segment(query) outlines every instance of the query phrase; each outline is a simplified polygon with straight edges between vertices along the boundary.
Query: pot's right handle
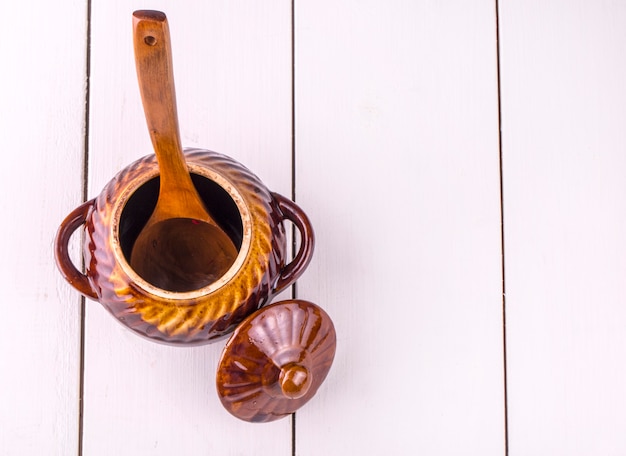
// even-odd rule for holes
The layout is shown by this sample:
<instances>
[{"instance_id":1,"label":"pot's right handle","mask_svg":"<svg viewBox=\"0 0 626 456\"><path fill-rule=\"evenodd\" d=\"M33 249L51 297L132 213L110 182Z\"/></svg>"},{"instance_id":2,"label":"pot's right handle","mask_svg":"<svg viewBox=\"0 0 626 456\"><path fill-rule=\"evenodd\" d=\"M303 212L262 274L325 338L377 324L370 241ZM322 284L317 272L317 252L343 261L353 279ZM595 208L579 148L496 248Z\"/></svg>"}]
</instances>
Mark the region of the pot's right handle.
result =
<instances>
[{"instance_id":1,"label":"pot's right handle","mask_svg":"<svg viewBox=\"0 0 626 456\"><path fill-rule=\"evenodd\" d=\"M312 256L315 242L313 229L309 219L299 206L289 199L277 193L271 193L285 219L291 220L300 232L301 236L301 242L300 247L294 259L282 269L275 287L274 293L278 293L292 284L298 279L310 263Z\"/></svg>"},{"instance_id":2,"label":"pot's right handle","mask_svg":"<svg viewBox=\"0 0 626 456\"><path fill-rule=\"evenodd\" d=\"M72 211L62 222L58 230L55 241L55 259L58 267L66 281L82 294L93 299L98 300L98 296L89 281L87 276L79 271L75 266L69 256L68 244L73 232L86 222L88 214L94 203L93 199L82 204Z\"/></svg>"}]
</instances>

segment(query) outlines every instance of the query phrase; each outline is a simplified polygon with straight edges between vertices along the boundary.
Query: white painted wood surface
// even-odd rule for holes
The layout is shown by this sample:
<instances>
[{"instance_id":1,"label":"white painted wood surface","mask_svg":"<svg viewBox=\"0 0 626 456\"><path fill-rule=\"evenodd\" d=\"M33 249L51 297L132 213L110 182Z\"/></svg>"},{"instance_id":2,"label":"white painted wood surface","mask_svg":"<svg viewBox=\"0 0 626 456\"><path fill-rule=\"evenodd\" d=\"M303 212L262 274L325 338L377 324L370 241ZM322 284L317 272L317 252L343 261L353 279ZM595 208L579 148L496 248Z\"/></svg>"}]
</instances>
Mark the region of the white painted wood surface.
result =
<instances>
[{"instance_id":1,"label":"white painted wood surface","mask_svg":"<svg viewBox=\"0 0 626 456\"><path fill-rule=\"evenodd\" d=\"M5 24L0 30L0 54L4 59L0 92L0 134L5 148L0 205L5 214L2 226L3 329L0 333L0 454L15 455L320 455L458 455L625 455L625 395L626 314L624 310L626 130L626 4L606 1L499 1L505 268L502 276L496 5L494 1L237 1L91 1L90 100L85 106L88 0L14 2L4 8ZM261 426L240 422L223 410L215 393L214 375L223 342L197 348L175 348L146 342L124 329L95 302L87 301L81 330L81 298L63 280L53 264L52 241L61 219L86 196L92 198L121 168L151 151L137 87L132 51L131 13L138 8L162 9L170 19L183 144L226 152L252 169L271 189L295 198L313 220L318 241L313 263L297 285L297 296L319 303L333 318L339 336L335 364L317 396L292 418ZM506 287L506 398L502 280Z\"/></svg>"},{"instance_id":2,"label":"white painted wood surface","mask_svg":"<svg viewBox=\"0 0 626 456\"><path fill-rule=\"evenodd\" d=\"M0 229L1 260L0 267L2 329L0 333L0 453L8 455L33 455L40 454L64 456L78 453L80 353L80 297L68 288L55 267L52 246L57 226L67 213L81 201L82 192L84 101L87 16L85 2L75 0L61 0L53 3L41 2L35 9L30 2L13 2L3 5L3 25L0 29L0 54L2 58L0 93L0 136L3 146L1 172L0 208L3 214Z\"/></svg>"},{"instance_id":3,"label":"white painted wood surface","mask_svg":"<svg viewBox=\"0 0 626 456\"><path fill-rule=\"evenodd\" d=\"M300 455L360 454L498 455L504 452L504 418L499 171L495 12L492 2L347 2L317 1L296 4L296 200L309 211L318 232L319 250L309 272L299 281L298 294L325 307L336 321L338 340L336 364L318 400L297 414L296 441Z\"/></svg>"},{"instance_id":4,"label":"white painted wood surface","mask_svg":"<svg viewBox=\"0 0 626 456\"><path fill-rule=\"evenodd\" d=\"M626 455L626 388L626 308L625 304L626 250L626 4L619 2L598 2L533 1L521 3L501 2L502 100L506 280L509 390L508 399L510 455Z\"/></svg>"}]
</instances>

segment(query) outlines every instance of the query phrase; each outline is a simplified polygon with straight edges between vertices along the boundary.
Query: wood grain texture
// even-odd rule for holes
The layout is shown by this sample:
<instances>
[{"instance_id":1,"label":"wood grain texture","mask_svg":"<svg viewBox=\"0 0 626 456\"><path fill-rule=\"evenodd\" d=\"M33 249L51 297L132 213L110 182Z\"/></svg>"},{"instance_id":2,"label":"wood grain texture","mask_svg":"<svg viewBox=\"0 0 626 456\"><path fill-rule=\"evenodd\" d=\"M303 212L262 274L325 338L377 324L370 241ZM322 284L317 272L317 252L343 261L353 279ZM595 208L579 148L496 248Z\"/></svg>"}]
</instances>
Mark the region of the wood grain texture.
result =
<instances>
[{"instance_id":1,"label":"wood grain texture","mask_svg":"<svg viewBox=\"0 0 626 456\"><path fill-rule=\"evenodd\" d=\"M148 6L167 13L172 41L174 73L182 141L184 147L199 146L229 155L253 170L270 189L289 196L291 186L291 94L290 3L286 1L257 2L155 1ZM96 302L87 305L84 444L85 454L96 455L247 454L270 455L289 455L291 450L291 424L289 418L264 426L255 427L232 416L223 408L216 393L215 374L223 342L196 348L173 348L145 341L121 327ZM92 197L123 167L152 150L139 95L132 49L132 11L146 7L145 3L134 1L94 2L92 26L92 85L89 192Z\"/></svg>"},{"instance_id":2,"label":"wood grain texture","mask_svg":"<svg viewBox=\"0 0 626 456\"><path fill-rule=\"evenodd\" d=\"M626 406L626 371L623 360L626 356L626 309L624 305L626 266L626 210L626 153L626 70L624 49L626 45L626 5L616 2L554 1L501 2L501 33L506 276L509 388L510 455L620 455L626 453L626 420L623 411Z\"/></svg>"},{"instance_id":3,"label":"wood grain texture","mask_svg":"<svg viewBox=\"0 0 626 456\"><path fill-rule=\"evenodd\" d=\"M392 454L397 455L504 454L504 416L499 175L495 21L493 2L340 2L320 1L296 3L296 125L297 201L308 212L317 231L317 252L309 271L299 280L298 297L311 300L326 309L335 323L338 338L335 362L317 398L296 414L298 455Z\"/></svg>"},{"instance_id":4,"label":"wood grain texture","mask_svg":"<svg viewBox=\"0 0 626 456\"><path fill-rule=\"evenodd\" d=\"M80 299L61 278L54 263L53 241L58 224L81 200L82 190L86 23L86 5L85 1L61 0L52 4L44 3L33 9L31 2L13 2L3 5L3 25L0 29L0 53L3 59L0 93L0 137L3 141L0 204L4 219L0 226L2 305L2 328L0 338L0 453L10 455L16 454L29 455L43 454L63 456L77 454L78 438L80 339Z\"/></svg>"}]
</instances>

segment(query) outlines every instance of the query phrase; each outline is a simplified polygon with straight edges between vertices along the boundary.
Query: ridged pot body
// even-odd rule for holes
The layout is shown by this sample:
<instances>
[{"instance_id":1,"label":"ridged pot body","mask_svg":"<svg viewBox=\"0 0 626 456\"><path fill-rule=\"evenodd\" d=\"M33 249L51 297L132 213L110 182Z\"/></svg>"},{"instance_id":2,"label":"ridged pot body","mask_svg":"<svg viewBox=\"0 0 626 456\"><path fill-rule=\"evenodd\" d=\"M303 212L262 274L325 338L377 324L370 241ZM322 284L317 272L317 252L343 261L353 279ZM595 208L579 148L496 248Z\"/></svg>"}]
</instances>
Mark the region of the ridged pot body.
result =
<instances>
[{"instance_id":1,"label":"ridged pot body","mask_svg":"<svg viewBox=\"0 0 626 456\"><path fill-rule=\"evenodd\" d=\"M152 340L172 344L196 345L210 342L231 332L244 318L270 301L272 296L291 284L308 265L313 247L312 230L306 216L294 203L272 192L248 169L230 157L206 150L186 149L185 155L194 183L209 210L238 247L239 253L232 267L222 278L204 288L188 292L173 292L155 287L144 280L130 267L129 260L133 242L152 212L158 196L158 166L155 155L143 157L119 172L94 199L85 203L65 220L57 236L57 261L68 282L84 294L98 301L118 320L133 331ZM85 271L82 276L68 264L63 252L70 234L82 224L85 232L83 248ZM286 265L285 219L291 220L301 231L302 245L294 261Z\"/></svg>"}]
</instances>

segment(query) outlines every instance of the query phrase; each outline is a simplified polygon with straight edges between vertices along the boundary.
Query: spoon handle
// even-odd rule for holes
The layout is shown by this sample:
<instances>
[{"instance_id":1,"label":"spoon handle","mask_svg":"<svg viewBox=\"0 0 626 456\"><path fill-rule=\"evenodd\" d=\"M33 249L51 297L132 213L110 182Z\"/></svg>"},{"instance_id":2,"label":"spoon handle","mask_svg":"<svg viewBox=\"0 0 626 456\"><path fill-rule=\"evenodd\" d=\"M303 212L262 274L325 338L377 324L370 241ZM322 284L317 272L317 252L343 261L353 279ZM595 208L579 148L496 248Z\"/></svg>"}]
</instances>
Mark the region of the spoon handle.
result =
<instances>
[{"instance_id":1,"label":"spoon handle","mask_svg":"<svg viewBox=\"0 0 626 456\"><path fill-rule=\"evenodd\" d=\"M145 115L151 139L159 164L161 179L161 188L176 191L194 189L182 150L178 121L171 46L167 19L165 14L158 11L140 10L133 13L133 31L135 58L139 85Z\"/></svg>"}]
</instances>

